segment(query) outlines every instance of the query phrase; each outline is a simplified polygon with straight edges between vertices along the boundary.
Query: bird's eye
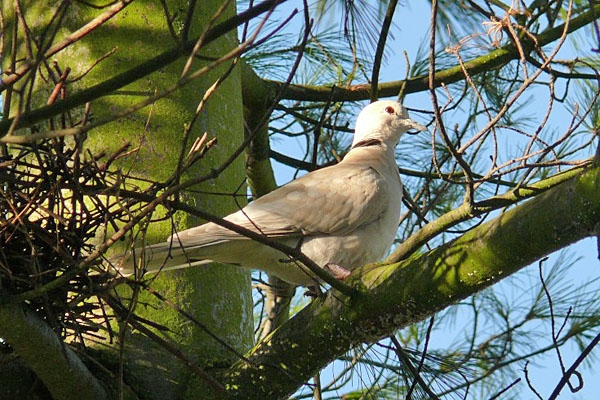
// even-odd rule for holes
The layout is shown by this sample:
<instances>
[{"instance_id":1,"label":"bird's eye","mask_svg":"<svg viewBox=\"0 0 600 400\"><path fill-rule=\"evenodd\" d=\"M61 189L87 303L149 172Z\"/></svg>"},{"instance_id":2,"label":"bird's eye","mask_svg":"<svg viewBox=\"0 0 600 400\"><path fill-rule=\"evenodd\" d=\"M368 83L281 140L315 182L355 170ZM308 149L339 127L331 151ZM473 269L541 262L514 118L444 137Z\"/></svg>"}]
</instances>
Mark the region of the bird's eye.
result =
<instances>
[{"instance_id":1,"label":"bird's eye","mask_svg":"<svg viewBox=\"0 0 600 400\"><path fill-rule=\"evenodd\" d=\"M395 114L395 111L393 107L389 106L384 109L384 110L386 113L391 115Z\"/></svg>"}]
</instances>

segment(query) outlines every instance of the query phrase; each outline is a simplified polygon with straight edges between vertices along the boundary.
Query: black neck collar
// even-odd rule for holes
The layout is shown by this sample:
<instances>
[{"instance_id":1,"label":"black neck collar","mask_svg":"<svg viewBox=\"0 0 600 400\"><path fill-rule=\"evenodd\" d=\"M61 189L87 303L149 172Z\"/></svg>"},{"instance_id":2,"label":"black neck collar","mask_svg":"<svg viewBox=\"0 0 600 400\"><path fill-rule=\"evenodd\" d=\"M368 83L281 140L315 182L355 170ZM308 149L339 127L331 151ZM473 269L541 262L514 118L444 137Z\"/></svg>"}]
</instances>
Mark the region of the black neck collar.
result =
<instances>
[{"instance_id":1,"label":"black neck collar","mask_svg":"<svg viewBox=\"0 0 600 400\"><path fill-rule=\"evenodd\" d=\"M379 139L373 138L369 139L367 139L360 141L353 146L351 147L354 148L362 147L381 146L383 143L383 141Z\"/></svg>"}]
</instances>

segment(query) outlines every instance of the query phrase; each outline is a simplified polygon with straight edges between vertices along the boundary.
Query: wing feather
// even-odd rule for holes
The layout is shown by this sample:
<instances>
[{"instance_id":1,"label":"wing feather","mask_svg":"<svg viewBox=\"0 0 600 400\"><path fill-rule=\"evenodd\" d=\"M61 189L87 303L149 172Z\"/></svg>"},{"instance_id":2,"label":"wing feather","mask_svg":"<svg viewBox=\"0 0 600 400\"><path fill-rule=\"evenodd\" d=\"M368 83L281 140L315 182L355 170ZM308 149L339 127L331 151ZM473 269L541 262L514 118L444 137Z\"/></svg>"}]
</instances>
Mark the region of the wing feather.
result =
<instances>
[{"instance_id":1,"label":"wing feather","mask_svg":"<svg viewBox=\"0 0 600 400\"><path fill-rule=\"evenodd\" d=\"M375 168L367 166L347 165L341 164L318 170L299 178L252 202L238 212L228 215L225 219L238 225L273 238L286 238L317 234L342 235L352 232L361 226L373 222L383 214L391 199L382 176ZM225 240L245 239L246 238L215 223L209 223L174 234L172 238L187 246L205 246Z\"/></svg>"}]
</instances>

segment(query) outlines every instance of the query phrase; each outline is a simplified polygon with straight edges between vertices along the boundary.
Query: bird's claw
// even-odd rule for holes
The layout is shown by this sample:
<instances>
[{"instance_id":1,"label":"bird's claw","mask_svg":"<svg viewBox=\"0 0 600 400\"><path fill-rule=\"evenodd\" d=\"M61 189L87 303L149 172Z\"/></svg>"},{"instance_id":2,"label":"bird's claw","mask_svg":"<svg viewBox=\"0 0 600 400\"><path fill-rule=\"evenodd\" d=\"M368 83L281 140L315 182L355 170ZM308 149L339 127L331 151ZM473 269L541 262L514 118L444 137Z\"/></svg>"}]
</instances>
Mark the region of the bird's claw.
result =
<instances>
[{"instance_id":1,"label":"bird's claw","mask_svg":"<svg viewBox=\"0 0 600 400\"><path fill-rule=\"evenodd\" d=\"M349 276L351 272L351 271L342 266L339 265L334 263L329 263L325 264L324 269L328 271L338 280L343 280Z\"/></svg>"}]
</instances>

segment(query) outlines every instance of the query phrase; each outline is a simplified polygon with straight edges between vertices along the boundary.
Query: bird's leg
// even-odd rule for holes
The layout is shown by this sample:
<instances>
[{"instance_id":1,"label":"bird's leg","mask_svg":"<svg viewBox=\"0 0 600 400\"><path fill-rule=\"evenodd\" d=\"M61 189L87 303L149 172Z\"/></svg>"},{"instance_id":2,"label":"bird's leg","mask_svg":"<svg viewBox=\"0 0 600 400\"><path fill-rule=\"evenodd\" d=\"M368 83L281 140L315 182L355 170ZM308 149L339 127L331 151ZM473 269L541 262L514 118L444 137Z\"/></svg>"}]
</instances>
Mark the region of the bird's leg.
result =
<instances>
[{"instance_id":1,"label":"bird's leg","mask_svg":"<svg viewBox=\"0 0 600 400\"><path fill-rule=\"evenodd\" d=\"M351 272L351 271L342 266L339 265L334 263L326 263L323 268L328 271L338 280L343 280L349 276Z\"/></svg>"}]
</instances>

